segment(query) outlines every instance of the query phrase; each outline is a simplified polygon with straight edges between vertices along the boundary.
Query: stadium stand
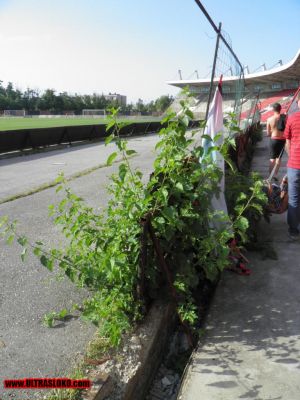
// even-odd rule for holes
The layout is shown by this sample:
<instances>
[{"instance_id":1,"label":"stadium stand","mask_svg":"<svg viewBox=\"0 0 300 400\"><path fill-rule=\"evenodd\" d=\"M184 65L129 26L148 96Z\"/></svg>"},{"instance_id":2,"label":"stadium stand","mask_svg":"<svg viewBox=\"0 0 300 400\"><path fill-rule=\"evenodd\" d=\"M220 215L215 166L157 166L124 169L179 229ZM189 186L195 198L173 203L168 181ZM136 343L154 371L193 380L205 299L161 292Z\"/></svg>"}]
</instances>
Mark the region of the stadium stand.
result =
<instances>
[{"instance_id":1,"label":"stadium stand","mask_svg":"<svg viewBox=\"0 0 300 400\"><path fill-rule=\"evenodd\" d=\"M293 96L300 84L300 49L294 58L286 64L278 66L274 68L254 73L249 73L244 76L245 89L244 96L242 100L240 118L241 122L246 121L254 111L259 112L261 122L266 122L267 118L272 114L271 107L274 102L279 102L282 106L282 111L285 111ZM181 88L188 87L195 98L194 103L191 103L191 109L194 113L195 119L203 119L206 111L210 79L183 80L181 79L176 81L169 81L168 84ZM223 95L223 111L230 110L236 105L236 84L240 77L238 76L225 76L223 79L223 86L224 90ZM177 97L171 107L179 111L180 102ZM219 77L214 80L215 85L218 83Z\"/></svg>"}]
</instances>

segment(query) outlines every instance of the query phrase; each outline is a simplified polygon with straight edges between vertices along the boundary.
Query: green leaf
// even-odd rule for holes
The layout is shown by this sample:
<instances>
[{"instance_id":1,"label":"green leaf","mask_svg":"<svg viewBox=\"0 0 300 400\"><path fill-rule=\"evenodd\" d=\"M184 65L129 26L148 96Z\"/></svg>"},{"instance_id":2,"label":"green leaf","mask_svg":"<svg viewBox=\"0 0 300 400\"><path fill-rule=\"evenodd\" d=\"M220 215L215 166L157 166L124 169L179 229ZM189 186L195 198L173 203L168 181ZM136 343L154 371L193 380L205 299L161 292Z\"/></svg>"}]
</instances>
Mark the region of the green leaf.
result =
<instances>
[{"instance_id":1,"label":"green leaf","mask_svg":"<svg viewBox=\"0 0 300 400\"><path fill-rule=\"evenodd\" d=\"M186 115L192 120L194 117L193 112L189 109L186 110Z\"/></svg>"},{"instance_id":2,"label":"green leaf","mask_svg":"<svg viewBox=\"0 0 300 400\"><path fill-rule=\"evenodd\" d=\"M131 155L136 154L138 153L134 150L126 150L126 155L130 156Z\"/></svg>"},{"instance_id":3,"label":"green leaf","mask_svg":"<svg viewBox=\"0 0 300 400\"><path fill-rule=\"evenodd\" d=\"M74 272L69 266L65 268L65 266L64 267L65 269L65 274L73 283L75 280L75 274ZM65 264L64 263L60 263L61 268L63 264L64 266Z\"/></svg>"},{"instance_id":4,"label":"green leaf","mask_svg":"<svg viewBox=\"0 0 300 400\"><path fill-rule=\"evenodd\" d=\"M107 132L116 125L116 123L114 119L110 120L109 122L106 126L106 132Z\"/></svg>"},{"instance_id":5,"label":"green leaf","mask_svg":"<svg viewBox=\"0 0 300 400\"><path fill-rule=\"evenodd\" d=\"M157 150L165 144L164 140L162 140L158 142L155 147L155 150Z\"/></svg>"},{"instance_id":6,"label":"green leaf","mask_svg":"<svg viewBox=\"0 0 300 400\"><path fill-rule=\"evenodd\" d=\"M229 140L228 138L228 142L235 150L236 148L236 142L235 138L230 138Z\"/></svg>"},{"instance_id":7,"label":"green leaf","mask_svg":"<svg viewBox=\"0 0 300 400\"><path fill-rule=\"evenodd\" d=\"M189 119L187 115L185 115L181 118L180 119L180 120L185 127L188 127L189 125Z\"/></svg>"},{"instance_id":8,"label":"green leaf","mask_svg":"<svg viewBox=\"0 0 300 400\"><path fill-rule=\"evenodd\" d=\"M21 246L25 246L26 245L28 241L26 237L24 236L20 237L17 239L17 241Z\"/></svg>"},{"instance_id":9,"label":"green leaf","mask_svg":"<svg viewBox=\"0 0 300 400\"><path fill-rule=\"evenodd\" d=\"M228 156L224 157L225 162L227 163L232 171L235 171L236 169L236 167L232 160L228 157L226 157Z\"/></svg>"},{"instance_id":10,"label":"green leaf","mask_svg":"<svg viewBox=\"0 0 300 400\"><path fill-rule=\"evenodd\" d=\"M252 208L256 209L259 213L260 214L264 213L263 212L263 209L261 205L256 203L252 203L251 206Z\"/></svg>"},{"instance_id":11,"label":"green leaf","mask_svg":"<svg viewBox=\"0 0 300 400\"><path fill-rule=\"evenodd\" d=\"M168 197L168 193L167 189L163 188L162 188L161 192L165 201L167 201Z\"/></svg>"},{"instance_id":12,"label":"green leaf","mask_svg":"<svg viewBox=\"0 0 300 400\"><path fill-rule=\"evenodd\" d=\"M51 217L54 213L55 211L55 206L52 204L48 206L48 210Z\"/></svg>"},{"instance_id":13,"label":"green leaf","mask_svg":"<svg viewBox=\"0 0 300 400\"><path fill-rule=\"evenodd\" d=\"M41 249L37 247L35 247L33 251L34 254L38 257L40 257L42 253Z\"/></svg>"},{"instance_id":14,"label":"green leaf","mask_svg":"<svg viewBox=\"0 0 300 400\"><path fill-rule=\"evenodd\" d=\"M7 244L11 244L14 240L15 236L15 234L11 234L11 236L10 234L6 240Z\"/></svg>"},{"instance_id":15,"label":"green leaf","mask_svg":"<svg viewBox=\"0 0 300 400\"><path fill-rule=\"evenodd\" d=\"M64 183L65 182L65 178L63 173L60 173L58 177L55 179L55 183L58 184Z\"/></svg>"},{"instance_id":16,"label":"green leaf","mask_svg":"<svg viewBox=\"0 0 300 400\"><path fill-rule=\"evenodd\" d=\"M166 221L165 220L163 217L157 217L155 220L157 224L162 225L164 225Z\"/></svg>"},{"instance_id":17,"label":"green leaf","mask_svg":"<svg viewBox=\"0 0 300 400\"><path fill-rule=\"evenodd\" d=\"M219 141L218 140L222 138L223 134L221 133L217 133L219 134L216 134L213 140L215 143Z\"/></svg>"},{"instance_id":18,"label":"green leaf","mask_svg":"<svg viewBox=\"0 0 300 400\"><path fill-rule=\"evenodd\" d=\"M63 189L63 187L64 186L60 185L56 188L56 193L57 193Z\"/></svg>"},{"instance_id":19,"label":"green leaf","mask_svg":"<svg viewBox=\"0 0 300 400\"><path fill-rule=\"evenodd\" d=\"M177 213L174 208L175 207L164 207L162 211L163 216L170 221L172 221L176 216L177 218Z\"/></svg>"},{"instance_id":20,"label":"green leaf","mask_svg":"<svg viewBox=\"0 0 300 400\"><path fill-rule=\"evenodd\" d=\"M63 319L67 316L68 312L68 310L66 309L62 309L57 315L57 319Z\"/></svg>"},{"instance_id":21,"label":"green leaf","mask_svg":"<svg viewBox=\"0 0 300 400\"><path fill-rule=\"evenodd\" d=\"M209 156L213 151L217 151L218 150L218 146L212 146L208 148L206 155Z\"/></svg>"},{"instance_id":22,"label":"green leaf","mask_svg":"<svg viewBox=\"0 0 300 400\"><path fill-rule=\"evenodd\" d=\"M8 217L7 216L4 216L0 217L0 227L8 223Z\"/></svg>"},{"instance_id":23,"label":"green leaf","mask_svg":"<svg viewBox=\"0 0 300 400\"><path fill-rule=\"evenodd\" d=\"M240 193L240 194L237 201L238 201L238 202L247 200L247 197L245 193Z\"/></svg>"},{"instance_id":24,"label":"green leaf","mask_svg":"<svg viewBox=\"0 0 300 400\"><path fill-rule=\"evenodd\" d=\"M110 155L107 160L106 162L107 166L113 165L112 164L113 162L116 158L118 154L119 153L115 152L111 154Z\"/></svg>"},{"instance_id":25,"label":"green leaf","mask_svg":"<svg viewBox=\"0 0 300 400\"><path fill-rule=\"evenodd\" d=\"M43 320L43 324L46 326L50 328L53 327L54 319L55 317L55 313L51 312L44 316Z\"/></svg>"},{"instance_id":26,"label":"green leaf","mask_svg":"<svg viewBox=\"0 0 300 400\"><path fill-rule=\"evenodd\" d=\"M105 138L105 145L107 145L114 139L115 135L114 134L110 134L109 136Z\"/></svg>"},{"instance_id":27,"label":"green leaf","mask_svg":"<svg viewBox=\"0 0 300 400\"><path fill-rule=\"evenodd\" d=\"M40 258L40 261L42 265L46 267L49 271L52 271L53 269L53 261L45 256L46 255L42 255Z\"/></svg>"},{"instance_id":28,"label":"green leaf","mask_svg":"<svg viewBox=\"0 0 300 400\"><path fill-rule=\"evenodd\" d=\"M207 140L212 142L213 141L211 137L212 136L206 135L208 134L204 134L200 137L203 139L207 139Z\"/></svg>"},{"instance_id":29,"label":"green leaf","mask_svg":"<svg viewBox=\"0 0 300 400\"><path fill-rule=\"evenodd\" d=\"M132 123L131 121L121 121L123 122L118 122L119 127L122 128L133 124Z\"/></svg>"},{"instance_id":30,"label":"green leaf","mask_svg":"<svg viewBox=\"0 0 300 400\"><path fill-rule=\"evenodd\" d=\"M235 224L237 228L243 230L241 231L245 231L247 230L249 226L249 222L248 222L247 218L246 218L242 216L238 218L235 222Z\"/></svg>"},{"instance_id":31,"label":"green leaf","mask_svg":"<svg viewBox=\"0 0 300 400\"><path fill-rule=\"evenodd\" d=\"M169 111L165 118L162 119L161 124L165 124L172 120L172 119L176 117L176 113L171 111Z\"/></svg>"},{"instance_id":32,"label":"green leaf","mask_svg":"<svg viewBox=\"0 0 300 400\"><path fill-rule=\"evenodd\" d=\"M127 168L125 164L121 164L119 167L119 176L121 181L123 182L127 173Z\"/></svg>"},{"instance_id":33,"label":"green leaf","mask_svg":"<svg viewBox=\"0 0 300 400\"><path fill-rule=\"evenodd\" d=\"M182 192L184 191L183 186L181 182L177 182L175 186L176 188Z\"/></svg>"}]
</instances>

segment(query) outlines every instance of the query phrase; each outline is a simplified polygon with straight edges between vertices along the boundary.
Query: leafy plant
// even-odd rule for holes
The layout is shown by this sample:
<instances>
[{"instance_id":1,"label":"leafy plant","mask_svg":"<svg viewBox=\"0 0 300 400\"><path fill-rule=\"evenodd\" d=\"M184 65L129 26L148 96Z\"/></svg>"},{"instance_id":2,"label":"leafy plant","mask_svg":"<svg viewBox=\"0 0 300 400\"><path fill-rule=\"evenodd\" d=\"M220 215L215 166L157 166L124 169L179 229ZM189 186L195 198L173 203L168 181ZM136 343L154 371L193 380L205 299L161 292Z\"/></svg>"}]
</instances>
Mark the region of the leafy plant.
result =
<instances>
[{"instance_id":1,"label":"leafy plant","mask_svg":"<svg viewBox=\"0 0 300 400\"><path fill-rule=\"evenodd\" d=\"M59 176L57 191L64 190L64 197L57 206L50 206L50 214L68 240L68 245L63 249L46 250L44 244L38 241L31 245L25 237L16 234L15 224L3 219L2 232L10 243L16 237L23 250L21 255L24 260L29 246L42 264L51 272L56 264L71 281L81 287L88 287L91 296L85 300L82 306L82 316L100 326L102 336L108 338L112 345L119 345L122 332L130 330L132 325L141 318L149 302L161 293L163 287L176 305L179 316L183 324L193 324L197 317L192 292L197 286L201 272L212 282L228 264L228 242L237 233L245 242L249 219L253 210L260 214L262 198L258 181L244 194L240 193L235 202L233 193L237 190L230 188L227 194L230 203L230 218L212 207L212 198L220 193L219 183L223 173L212 160L211 152L215 150L221 153L234 171L228 152L229 147L234 145L234 136L238 129L233 117L228 121L229 135L224 144L219 146L217 137L207 153L199 143L199 129L191 131L187 128L193 116L186 103L182 101L182 110L179 116L169 112L163 122L164 126L159 133L160 139L156 146L158 154L154 164L154 170L146 184L140 170L131 168L128 158L135 151L128 148L128 142L119 136L123 124L117 123L117 110L112 110L107 128L110 134L106 140L106 145L114 141L118 150L108 157L106 164L110 165L119 155L122 159L117 173L112 175L109 190L111 196L106 209L102 214L98 214L68 188L63 176ZM51 313L43 320L49 326L53 326L54 320L65 318L66 309L58 313Z\"/></svg>"},{"instance_id":2,"label":"leafy plant","mask_svg":"<svg viewBox=\"0 0 300 400\"><path fill-rule=\"evenodd\" d=\"M261 218L263 216L267 198L262 189L263 185L263 181L257 173L252 173L249 175L245 175L235 170L227 172L226 198L228 209L236 234L244 244L251 242L256 241L257 223Z\"/></svg>"}]
</instances>

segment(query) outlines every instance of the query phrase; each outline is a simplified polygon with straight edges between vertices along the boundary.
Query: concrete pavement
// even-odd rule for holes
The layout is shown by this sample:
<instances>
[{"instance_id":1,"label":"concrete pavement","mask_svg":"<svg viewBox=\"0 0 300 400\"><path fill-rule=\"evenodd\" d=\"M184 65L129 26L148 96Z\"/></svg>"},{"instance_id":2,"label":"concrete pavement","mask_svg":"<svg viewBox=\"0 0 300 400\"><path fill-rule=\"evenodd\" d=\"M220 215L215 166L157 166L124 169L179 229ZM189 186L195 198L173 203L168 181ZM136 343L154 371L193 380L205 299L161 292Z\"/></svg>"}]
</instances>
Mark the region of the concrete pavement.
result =
<instances>
[{"instance_id":1,"label":"concrete pavement","mask_svg":"<svg viewBox=\"0 0 300 400\"><path fill-rule=\"evenodd\" d=\"M271 242L278 256L277 260L263 259L260 253L251 252L247 254L252 272L251 276L240 276L229 271L225 271L216 291L206 323L205 332L191 358L184 376L178 400L235 400L239 399L266 400L300 400L300 394L300 243L291 242L287 236L286 213L281 215L273 215L270 224L261 222L259 236L262 241ZM268 142L266 138L258 146L253 163L252 169L260 172L266 178L268 174ZM285 172L286 162L282 162L284 166L280 172L281 177Z\"/></svg>"},{"instance_id":2,"label":"concrete pavement","mask_svg":"<svg viewBox=\"0 0 300 400\"><path fill-rule=\"evenodd\" d=\"M57 177L60 172L64 173L66 177L100 165L105 165L107 158L116 148L113 143L106 147L103 141L90 144L76 145L62 149L20 156L8 159L0 159L0 202L4 199L11 196L15 196L19 194L36 188L52 181ZM158 140L158 135L153 134L142 137L128 138L129 144L129 148L136 150L139 154L153 150L155 144Z\"/></svg>"},{"instance_id":3,"label":"concrete pavement","mask_svg":"<svg viewBox=\"0 0 300 400\"><path fill-rule=\"evenodd\" d=\"M57 281L54 273L50 273L34 256L29 255L27 262L23 263L20 258L20 246L16 244L9 246L0 240L0 399L24 399L43 398L43 394L31 390L27 394L22 390L3 390L2 380L29 377L61 377L70 372L74 363L83 352L87 343L93 335L95 328L91 323L86 323L74 317L52 329L43 326L42 322L44 314L65 308L69 309L72 303L81 303L88 295L88 291L76 288L69 280ZM98 143L93 145L29 156L1 161L0 176L0 200L8 194L12 195L31 188L33 184L42 184L56 177L60 168L65 168L66 176L105 162L109 153L114 151ZM0 205L0 215L7 215L12 219L18 219L18 232L27 236L31 241L42 240L49 248L64 243L64 238L48 216L48 205L57 203L61 197L61 191L56 195L54 187L41 192ZM119 164L114 164L110 167L100 168L89 174L68 182L74 193L84 198L88 204L98 211L106 205L108 197L106 191L110 175L117 170ZM154 136L144 138L132 139L129 147L138 151L138 155L130 160L133 168L139 167L143 172L146 180L152 171L155 145L159 137ZM63 161L64 165L56 164Z\"/></svg>"}]
</instances>

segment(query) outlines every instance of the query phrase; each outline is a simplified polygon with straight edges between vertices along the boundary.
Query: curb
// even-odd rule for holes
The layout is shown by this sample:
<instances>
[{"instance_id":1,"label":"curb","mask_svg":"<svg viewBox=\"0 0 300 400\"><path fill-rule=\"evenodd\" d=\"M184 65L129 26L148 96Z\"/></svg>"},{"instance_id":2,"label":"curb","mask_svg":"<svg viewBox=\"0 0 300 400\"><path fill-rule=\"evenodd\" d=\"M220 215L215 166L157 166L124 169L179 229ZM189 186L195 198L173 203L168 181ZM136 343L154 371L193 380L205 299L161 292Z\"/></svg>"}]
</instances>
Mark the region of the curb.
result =
<instances>
[{"instance_id":1,"label":"curb","mask_svg":"<svg viewBox=\"0 0 300 400\"><path fill-rule=\"evenodd\" d=\"M134 332L132 337L139 343L139 352L134 356L137 367L129 379L120 386L119 378L115 371L108 372L104 371L105 363L97 370L92 371L87 378L91 380L92 384L92 389L82 397L85 400L103 400L111 395L123 400L143 399L148 391L156 373L157 369L161 362L164 354L164 350L166 346L171 332L174 327L176 320L176 315L173 304L157 301L153 305L142 323L137 328ZM126 364L127 360L126 358L123 363Z\"/></svg>"}]
</instances>

